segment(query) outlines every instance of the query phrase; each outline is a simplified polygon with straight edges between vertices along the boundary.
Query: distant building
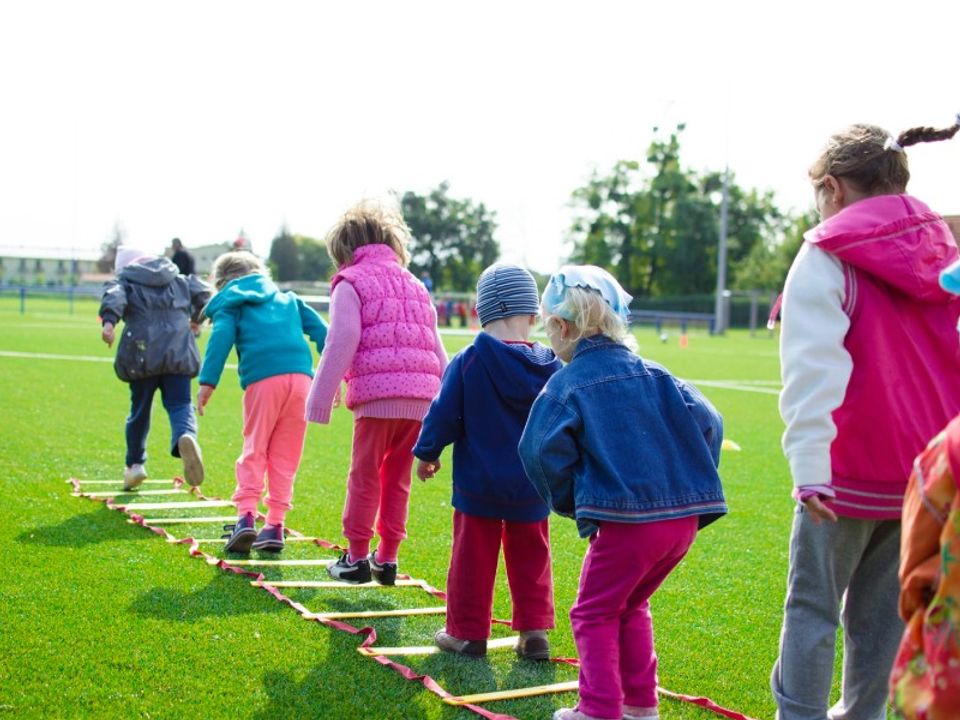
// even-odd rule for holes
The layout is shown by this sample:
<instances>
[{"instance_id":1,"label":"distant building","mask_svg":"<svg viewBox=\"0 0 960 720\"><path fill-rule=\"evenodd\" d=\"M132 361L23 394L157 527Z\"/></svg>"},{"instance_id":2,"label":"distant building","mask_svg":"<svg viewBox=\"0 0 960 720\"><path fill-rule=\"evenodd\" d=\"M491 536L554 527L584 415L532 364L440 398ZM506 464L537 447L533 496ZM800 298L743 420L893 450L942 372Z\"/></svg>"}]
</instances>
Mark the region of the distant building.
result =
<instances>
[{"instance_id":1,"label":"distant building","mask_svg":"<svg viewBox=\"0 0 960 720\"><path fill-rule=\"evenodd\" d=\"M228 242L212 244L195 247L185 246L186 250L193 256L195 263L195 272L197 276L205 279L211 272L215 259L224 253L234 249L232 243Z\"/></svg>"},{"instance_id":2,"label":"distant building","mask_svg":"<svg viewBox=\"0 0 960 720\"><path fill-rule=\"evenodd\" d=\"M21 247L0 247L0 284L7 285L42 287L71 287L83 284L92 284L102 282L102 278L97 269L98 252L61 248L44 249Z\"/></svg>"}]
</instances>

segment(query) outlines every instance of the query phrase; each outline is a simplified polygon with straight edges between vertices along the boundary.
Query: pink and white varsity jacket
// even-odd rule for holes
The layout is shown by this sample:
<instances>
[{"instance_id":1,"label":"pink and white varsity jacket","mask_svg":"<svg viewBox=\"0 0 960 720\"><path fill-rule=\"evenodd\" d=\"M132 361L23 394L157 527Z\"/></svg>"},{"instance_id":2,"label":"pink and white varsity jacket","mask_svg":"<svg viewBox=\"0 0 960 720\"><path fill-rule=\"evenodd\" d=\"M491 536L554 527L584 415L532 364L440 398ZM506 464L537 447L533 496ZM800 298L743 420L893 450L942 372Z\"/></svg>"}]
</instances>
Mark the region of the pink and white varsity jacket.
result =
<instances>
[{"instance_id":1,"label":"pink and white varsity jacket","mask_svg":"<svg viewBox=\"0 0 960 720\"><path fill-rule=\"evenodd\" d=\"M941 217L909 195L882 195L858 201L811 229L789 272L784 292L780 350L783 382L779 408L787 427L782 440L795 487L822 486L835 496L828 504L839 516L881 519L900 518L903 497L913 460L931 438L960 410L960 342L956 333L960 299L939 288L938 273L958 257L957 243Z\"/></svg>"}]
</instances>

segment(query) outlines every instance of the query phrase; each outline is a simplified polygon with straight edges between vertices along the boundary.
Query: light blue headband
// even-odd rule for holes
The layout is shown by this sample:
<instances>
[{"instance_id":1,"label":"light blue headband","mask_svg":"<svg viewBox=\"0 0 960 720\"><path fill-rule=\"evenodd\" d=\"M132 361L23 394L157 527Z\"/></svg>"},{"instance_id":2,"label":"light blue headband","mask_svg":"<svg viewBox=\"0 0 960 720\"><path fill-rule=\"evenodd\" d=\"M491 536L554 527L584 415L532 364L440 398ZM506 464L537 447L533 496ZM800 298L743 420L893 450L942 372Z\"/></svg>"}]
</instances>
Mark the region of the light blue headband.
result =
<instances>
[{"instance_id":1,"label":"light blue headband","mask_svg":"<svg viewBox=\"0 0 960 720\"><path fill-rule=\"evenodd\" d=\"M567 288L579 287L597 292L625 323L629 322L629 304L633 298L625 292L613 276L604 269L590 265L566 265L552 275L544 291L541 302L544 308L551 314L573 321L571 310L566 306Z\"/></svg>"},{"instance_id":2,"label":"light blue headband","mask_svg":"<svg viewBox=\"0 0 960 720\"><path fill-rule=\"evenodd\" d=\"M941 287L948 292L955 294L960 294L960 260L957 260L941 272L939 279Z\"/></svg>"}]
</instances>

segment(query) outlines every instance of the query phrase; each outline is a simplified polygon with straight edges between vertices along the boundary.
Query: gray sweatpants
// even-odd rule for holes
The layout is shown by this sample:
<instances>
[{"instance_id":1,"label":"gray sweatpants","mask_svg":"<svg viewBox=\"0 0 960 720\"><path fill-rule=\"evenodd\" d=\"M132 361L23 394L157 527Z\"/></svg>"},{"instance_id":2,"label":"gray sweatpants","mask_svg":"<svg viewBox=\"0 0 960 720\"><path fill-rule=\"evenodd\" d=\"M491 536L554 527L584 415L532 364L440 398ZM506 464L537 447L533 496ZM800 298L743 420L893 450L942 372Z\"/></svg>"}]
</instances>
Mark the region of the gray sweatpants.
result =
<instances>
[{"instance_id":1,"label":"gray sweatpants","mask_svg":"<svg viewBox=\"0 0 960 720\"><path fill-rule=\"evenodd\" d=\"M778 709L778 720L881 720L885 718L889 676L904 628L898 614L900 520L868 520L840 517L836 523L826 521L818 525L801 506L794 518L790 546L788 584L778 658L771 675L771 686ZM837 627L841 619L844 632L842 691L840 699L828 712L829 697L832 686Z\"/></svg>"}]
</instances>

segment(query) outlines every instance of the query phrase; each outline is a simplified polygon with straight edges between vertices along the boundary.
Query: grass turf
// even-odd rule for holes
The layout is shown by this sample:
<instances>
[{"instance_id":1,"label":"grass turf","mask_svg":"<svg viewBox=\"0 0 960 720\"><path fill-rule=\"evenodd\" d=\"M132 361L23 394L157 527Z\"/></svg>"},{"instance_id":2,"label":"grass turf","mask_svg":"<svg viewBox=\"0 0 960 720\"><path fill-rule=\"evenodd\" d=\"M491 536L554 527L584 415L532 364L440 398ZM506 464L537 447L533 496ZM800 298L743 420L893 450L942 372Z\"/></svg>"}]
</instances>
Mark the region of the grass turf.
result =
<instances>
[{"instance_id":1,"label":"grass turf","mask_svg":"<svg viewBox=\"0 0 960 720\"><path fill-rule=\"evenodd\" d=\"M445 706L436 696L354 651L360 638L307 622L244 579L189 558L184 547L168 544L98 503L71 497L66 478L119 479L123 461L123 423L128 407L128 387L116 379L110 364L113 352L100 342L94 302L77 301L71 314L63 301L34 300L22 316L15 298L0 298L0 469L6 482L6 522L0 525L0 540L14 558L0 587L0 619L6 652L0 665L0 715L31 717L161 717L248 718L273 717L470 718L473 713ZM775 657L785 583L787 544L792 512L786 466L778 446L781 427L774 394L708 386L701 387L724 415L726 432L744 451L724 453L721 470L731 513L702 532L684 563L668 579L653 601L662 687L705 697L758 718L774 714L766 680ZM353 417L341 407L329 426L310 425L288 525L306 533L338 542ZM775 391L779 364L774 340L735 332L720 339L695 334L682 349L675 333L662 345L652 331L640 330L641 354L661 362L682 378L767 383L757 388ZM577 671L563 665L520 663L510 651L496 651L480 662L444 655L396 658L457 694L574 680ZM436 479L413 485L408 541L402 547L400 569L443 589L450 547L449 461ZM241 393L233 371L227 370L201 421L200 439L207 469L204 493L228 498L233 488L233 466L241 445ZM580 562L586 546L570 521L552 518L557 628L551 635L554 655L576 656L567 614L575 596ZM290 595L314 611L437 605L437 600L414 588L377 590L290 590ZM380 645L429 644L442 616L374 619ZM181 470L168 453L169 429L158 397L154 410L148 467L152 478L170 478ZM576 698L569 694L493 703L487 709L522 718L543 718ZM662 718L718 717L687 704L662 700ZM324 578L323 568L286 567L267 570L270 578ZM216 537L220 525L169 527L176 536ZM509 593L501 567L494 615L510 617ZM318 548L288 545L284 558L333 556ZM21 357L15 353L83 356L85 360ZM470 338L448 336L451 354ZM196 514L229 515L229 507Z\"/></svg>"}]
</instances>

